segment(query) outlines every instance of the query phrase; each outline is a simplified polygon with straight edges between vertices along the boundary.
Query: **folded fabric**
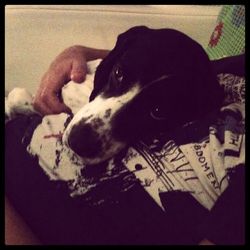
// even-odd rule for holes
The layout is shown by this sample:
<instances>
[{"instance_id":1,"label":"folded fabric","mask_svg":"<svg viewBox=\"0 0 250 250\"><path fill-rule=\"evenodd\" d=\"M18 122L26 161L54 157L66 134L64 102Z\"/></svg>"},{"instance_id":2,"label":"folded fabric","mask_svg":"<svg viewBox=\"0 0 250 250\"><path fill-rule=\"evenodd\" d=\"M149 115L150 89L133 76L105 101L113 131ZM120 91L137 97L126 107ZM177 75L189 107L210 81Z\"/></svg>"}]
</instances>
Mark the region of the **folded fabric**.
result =
<instances>
[{"instance_id":1,"label":"folded fabric","mask_svg":"<svg viewBox=\"0 0 250 250\"><path fill-rule=\"evenodd\" d=\"M169 134L163 135L159 138L155 138L152 142L141 141L129 148L125 157L118 161L114 158L94 171L91 166L86 166L77 155L62 143L62 135L69 121L69 115L65 113L45 116L34 132L30 143L27 149L30 154L38 157L40 166L52 181L60 180L67 182L71 197L80 195L89 199L90 191L102 189L103 196L92 191L91 196L97 195L90 200L97 202L105 202L109 192L109 199L112 192L104 191L108 182L115 184L120 192L124 192L139 182L159 206L163 209L160 196L161 193L177 191L189 192L199 203L209 210L213 207L218 198L228 186L229 180L228 173L241 164L245 163L245 114L244 91L238 91L243 89L245 85L245 78L227 74L219 74L218 79L223 86L227 95L224 107L207 116L203 120L188 124ZM85 82L81 84L71 83L64 87L62 94L66 104L76 113L87 101L92 89L95 69L101 60L89 63L89 72Z\"/></svg>"}]
</instances>

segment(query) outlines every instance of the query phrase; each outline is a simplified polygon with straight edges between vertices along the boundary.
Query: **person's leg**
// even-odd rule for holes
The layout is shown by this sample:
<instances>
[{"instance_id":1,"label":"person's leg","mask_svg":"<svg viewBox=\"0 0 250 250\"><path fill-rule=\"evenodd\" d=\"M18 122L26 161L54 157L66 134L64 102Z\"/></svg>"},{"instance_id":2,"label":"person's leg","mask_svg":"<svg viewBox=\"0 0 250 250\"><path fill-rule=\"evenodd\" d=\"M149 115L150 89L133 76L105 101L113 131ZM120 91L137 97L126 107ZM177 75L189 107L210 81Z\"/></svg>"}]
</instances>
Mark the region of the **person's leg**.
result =
<instances>
[{"instance_id":1,"label":"person's leg","mask_svg":"<svg viewBox=\"0 0 250 250\"><path fill-rule=\"evenodd\" d=\"M36 158L33 158L25 151L31 137L33 130L39 122L39 118L23 116L7 123L5 133L5 189L7 197L20 214L25 220L32 230L44 244L117 244L156 243L163 232L159 230L164 224L160 219L163 213L139 185L129 191L121 196L119 204L104 204L93 207L88 206L82 197L70 198L67 183L58 181L50 181L48 177L39 166Z\"/></svg>"},{"instance_id":2,"label":"person's leg","mask_svg":"<svg viewBox=\"0 0 250 250\"><path fill-rule=\"evenodd\" d=\"M67 231L71 232L70 228L73 228L72 233L77 225L79 219L75 212L80 212L78 207L73 205L68 194L66 183L55 181L50 181L49 179L39 166L36 158L32 158L26 151L26 147L29 139L29 135L32 135L33 129L39 121L37 117L31 117L21 116L7 123L5 133L5 190L7 197L20 214L25 220L32 230L39 238L43 243L54 244L66 243L71 240L80 236L65 234ZM81 230L81 237L84 241L84 236L88 231ZM24 135L27 135L25 142ZM81 212L85 212L82 207Z\"/></svg>"},{"instance_id":3,"label":"person's leg","mask_svg":"<svg viewBox=\"0 0 250 250\"><path fill-rule=\"evenodd\" d=\"M43 244L134 244L196 244L201 238L195 231L195 226L204 214L203 208L200 207L190 194L169 194L162 198L166 201L166 211L164 212L153 200L139 184L127 191L120 194L118 203L111 203L105 202L97 206L91 206L80 196L74 198L70 197L68 188L66 182L54 181L50 181L48 177L39 166L36 158L32 158L26 151L26 147L32 134L32 125L37 124L34 118L21 117L10 122L6 125L5 138L5 182L6 194L10 201L25 220L34 233L37 235ZM28 135L25 141L23 136L27 133L28 127ZM114 189L117 188L115 182L112 184Z\"/></svg>"},{"instance_id":4,"label":"person's leg","mask_svg":"<svg viewBox=\"0 0 250 250\"><path fill-rule=\"evenodd\" d=\"M11 205L9 201L5 196L5 244L8 245L40 245L41 243L27 225L21 216L16 212L15 208L13 208L12 203Z\"/></svg>"}]
</instances>

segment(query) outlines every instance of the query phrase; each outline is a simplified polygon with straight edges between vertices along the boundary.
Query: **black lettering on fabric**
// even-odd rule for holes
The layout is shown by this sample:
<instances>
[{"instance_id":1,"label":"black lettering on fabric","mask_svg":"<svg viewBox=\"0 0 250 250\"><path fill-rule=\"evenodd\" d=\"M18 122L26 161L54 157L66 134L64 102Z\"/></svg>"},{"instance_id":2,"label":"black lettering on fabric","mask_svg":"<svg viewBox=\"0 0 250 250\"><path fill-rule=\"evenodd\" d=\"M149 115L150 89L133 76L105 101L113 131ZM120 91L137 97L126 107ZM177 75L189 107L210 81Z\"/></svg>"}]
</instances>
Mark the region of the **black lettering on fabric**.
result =
<instances>
[{"instance_id":1,"label":"black lettering on fabric","mask_svg":"<svg viewBox=\"0 0 250 250\"><path fill-rule=\"evenodd\" d=\"M239 135L232 134L231 133L230 138L229 144L233 145L238 146L239 140Z\"/></svg>"},{"instance_id":2,"label":"black lettering on fabric","mask_svg":"<svg viewBox=\"0 0 250 250\"><path fill-rule=\"evenodd\" d=\"M199 162L201 163L205 163L206 160L204 156L200 157L199 158Z\"/></svg>"},{"instance_id":3,"label":"black lettering on fabric","mask_svg":"<svg viewBox=\"0 0 250 250\"><path fill-rule=\"evenodd\" d=\"M164 151L164 156L169 155L175 154L173 153L177 150L177 146L174 141L169 141L169 142L165 144L163 149Z\"/></svg>"},{"instance_id":4,"label":"black lettering on fabric","mask_svg":"<svg viewBox=\"0 0 250 250\"><path fill-rule=\"evenodd\" d=\"M205 170L203 171L207 172L210 168L208 165L207 161L206 163L201 165L203 169L204 167Z\"/></svg>"},{"instance_id":5,"label":"black lettering on fabric","mask_svg":"<svg viewBox=\"0 0 250 250\"><path fill-rule=\"evenodd\" d=\"M207 175L208 180L209 179L214 178L214 176L213 172L209 172Z\"/></svg>"},{"instance_id":6,"label":"black lettering on fabric","mask_svg":"<svg viewBox=\"0 0 250 250\"><path fill-rule=\"evenodd\" d=\"M192 168L190 169L191 168L187 169L183 169L183 167L189 165L189 162L188 161L184 163L177 167L176 168L176 172L189 171L194 171Z\"/></svg>"},{"instance_id":7,"label":"black lettering on fabric","mask_svg":"<svg viewBox=\"0 0 250 250\"><path fill-rule=\"evenodd\" d=\"M219 186L216 180L212 181L211 183L216 190L217 188L218 190Z\"/></svg>"},{"instance_id":8,"label":"black lettering on fabric","mask_svg":"<svg viewBox=\"0 0 250 250\"><path fill-rule=\"evenodd\" d=\"M176 156L172 159L171 158L171 162L180 160L181 159L185 157L185 156L179 148L178 147L178 152Z\"/></svg>"},{"instance_id":9,"label":"black lettering on fabric","mask_svg":"<svg viewBox=\"0 0 250 250\"><path fill-rule=\"evenodd\" d=\"M196 144L194 146L195 151L196 150L200 150L201 148L201 146Z\"/></svg>"}]
</instances>

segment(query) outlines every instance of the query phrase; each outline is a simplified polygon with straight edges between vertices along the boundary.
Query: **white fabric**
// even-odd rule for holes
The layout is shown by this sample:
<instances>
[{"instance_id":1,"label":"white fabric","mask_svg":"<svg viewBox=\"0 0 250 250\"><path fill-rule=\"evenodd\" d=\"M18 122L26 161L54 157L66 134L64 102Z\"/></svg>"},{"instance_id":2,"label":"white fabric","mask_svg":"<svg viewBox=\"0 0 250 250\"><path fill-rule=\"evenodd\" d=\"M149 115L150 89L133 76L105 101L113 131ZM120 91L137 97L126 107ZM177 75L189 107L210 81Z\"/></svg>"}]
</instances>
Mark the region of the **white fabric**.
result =
<instances>
[{"instance_id":1,"label":"white fabric","mask_svg":"<svg viewBox=\"0 0 250 250\"><path fill-rule=\"evenodd\" d=\"M167 192L175 190L190 192L198 202L208 209L212 208L218 198L228 186L228 179L227 174L228 170L236 166L245 162L245 135L244 131L245 107L243 103L234 103L226 106L221 109L221 114L227 110L231 110L233 114L228 113L218 119L216 124L210 126L207 137L200 141L193 143L177 146L174 140L167 141L159 152L155 152L147 146L142 144L137 148L130 148L123 162L128 169L138 178L142 185L159 206L163 208L159 196L160 192ZM69 181L69 188L72 190L71 195L82 195L99 183L87 183L80 171L85 168L81 160L74 155L72 151L62 144L62 135L67 125L68 114L63 114L45 116L42 122L35 130L30 144L28 150L31 154L39 156L39 163L42 168L52 180L60 180ZM81 90L77 91L75 87L87 89L85 85L91 86L91 81L94 71L93 67L98 65L99 61L95 61L91 63L90 70L86 82L82 84L77 84L74 88L66 87L64 90L70 91L75 90L72 93L64 94L64 98L71 96L76 97L77 93L81 94ZM242 119L238 120L233 115L238 113L242 115ZM80 106L87 102L87 97L78 96L84 100ZM116 168L111 160L109 164L109 169ZM135 169L135 164L140 164L143 169ZM74 103L70 103L77 112L77 109ZM106 177L99 180L100 182L110 177Z\"/></svg>"},{"instance_id":2,"label":"white fabric","mask_svg":"<svg viewBox=\"0 0 250 250\"><path fill-rule=\"evenodd\" d=\"M179 190L189 192L205 207L210 210L213 206L218 198L228 186L228 171L238 165L245 163L245 134L234 132L227 130L227 125L225 124L222 126L215 125L210 127L209 137L200 142L187 144L178 146L175 142L171 140L167 142L159 153L152 153L146 148L139 152L134 149L130 148L128 153L124 160L127 166L131 171L135 170L135 165L139 163L143 166L142 170L134 172L135 176L140 179L143 186L159 205L162 206L159 195L160 192L166 192L175 190ZM229 122L234 123L233 130L242 130L242 121L235 120L232 116L227 116L224 122ZM226 107L234 112L240 112L244 118L244 104L234 104ZM142 155L142 151L145 155L152 160L150 165ZM223 139L223 143L219 140L217 135L215 135L215 131L218 132ZM231 155L227 154L228 149L236 154Z\"/></svg>"}]
</instances>

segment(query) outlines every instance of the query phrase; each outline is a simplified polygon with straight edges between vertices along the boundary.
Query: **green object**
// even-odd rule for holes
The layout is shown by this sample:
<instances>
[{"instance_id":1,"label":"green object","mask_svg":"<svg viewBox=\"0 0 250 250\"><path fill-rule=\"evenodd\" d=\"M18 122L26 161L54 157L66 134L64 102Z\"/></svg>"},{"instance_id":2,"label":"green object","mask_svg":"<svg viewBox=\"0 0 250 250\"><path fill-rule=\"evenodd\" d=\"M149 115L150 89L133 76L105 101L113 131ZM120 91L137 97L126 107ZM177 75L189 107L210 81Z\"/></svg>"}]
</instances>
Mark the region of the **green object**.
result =
<instances>
[{"instance_id":1,"label":"green object","mask_svg":"<svg viewBox=\"0 0 250 250\"><path fill-rule=\"evenodd\" d=\"M221 10L218 17L216 26L211 36L208 46L206 50L208 54L210 59L218 59L223 57L237 55L245 53L245 5L224 5Z\"/></svg>"}]
</instances>

